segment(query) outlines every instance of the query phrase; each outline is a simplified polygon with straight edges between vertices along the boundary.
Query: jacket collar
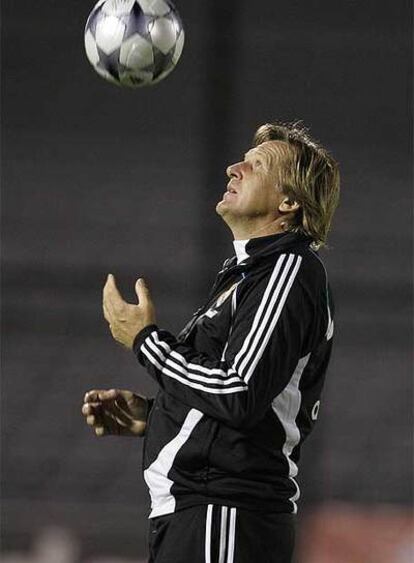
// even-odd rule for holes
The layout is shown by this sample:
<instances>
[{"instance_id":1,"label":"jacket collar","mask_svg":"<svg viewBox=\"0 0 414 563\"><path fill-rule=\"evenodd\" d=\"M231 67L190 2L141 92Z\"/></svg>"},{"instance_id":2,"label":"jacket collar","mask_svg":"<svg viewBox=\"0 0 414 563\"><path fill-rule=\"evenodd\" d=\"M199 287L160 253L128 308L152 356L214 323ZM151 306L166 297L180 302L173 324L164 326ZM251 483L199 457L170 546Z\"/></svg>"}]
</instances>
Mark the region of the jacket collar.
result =
<instances>
[{"instance_id":1,"label":"jacket collar","mask_svg":"<svg viewBox=\"0 0 414 563\"><path fill-rule=\"evenodd\" d=\"M249 239L245 240L234 240L233 243L237 261L237 264L239 264L248 258L249 258L249 254L247 253L246 248L247 243L249 243Z\"/></svg>"},{"instance_id":2,"label":"jacket collar","mask_svg":"<svg viewBox=\"0 0 414 563\"><path fill-rule=\"evenodd\" d=\"M236 254L228 265L231 266L238 264L243 265L249 265L254 262L270 256L275 253L284 252L301 247L308 247L312 241L311 237L298 233L287 232L253 238L248 240L243 240L233 241Z\"/></svg>"},{"instance_id":3,"label":"jacket collar","mask_svg":"<svg viewBox=\"0 0 414 563\"><path fill-rule=\"evenodd\" d=\"M312 238L303 234L287 232L250 239L246 241L233 241L240 244L235 244L236 255L224 261L223 267L218 273L214 284L210 292L209 299L211 298L228 285L230 279L235 279L240 276L245 277L251 269L268 269L268 260L272 260L275 254L292 251L300 252L306 250L312 242ZM238 258L242 259L238 262Z\"/></svg>"}]
</instances>

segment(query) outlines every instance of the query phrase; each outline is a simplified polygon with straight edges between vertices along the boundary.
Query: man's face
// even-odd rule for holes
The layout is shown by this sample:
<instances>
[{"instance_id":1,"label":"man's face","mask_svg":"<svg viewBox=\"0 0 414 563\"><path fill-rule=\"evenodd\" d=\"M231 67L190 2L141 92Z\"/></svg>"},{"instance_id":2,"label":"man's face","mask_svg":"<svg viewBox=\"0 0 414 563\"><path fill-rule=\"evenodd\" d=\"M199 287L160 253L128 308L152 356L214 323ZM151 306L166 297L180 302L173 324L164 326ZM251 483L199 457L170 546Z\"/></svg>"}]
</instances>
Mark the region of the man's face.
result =
<instances>
[{"instance_id":1,"label":"man's face","mask_svg":"<svg viewBox=\"0 0 414 563\"><path fill-rule=\"evenodd\" d=\"M261 216L265 220L277 218L279 206L284 197L278 184L280 166L282 161L286 156L286 144L280 141L266 141L246 153L243 161L233 164L227 168L227 174L230 179L222 200L216 205L216 211L228 222L243 220L260 220Z\"/></svg>"}]
</instances>

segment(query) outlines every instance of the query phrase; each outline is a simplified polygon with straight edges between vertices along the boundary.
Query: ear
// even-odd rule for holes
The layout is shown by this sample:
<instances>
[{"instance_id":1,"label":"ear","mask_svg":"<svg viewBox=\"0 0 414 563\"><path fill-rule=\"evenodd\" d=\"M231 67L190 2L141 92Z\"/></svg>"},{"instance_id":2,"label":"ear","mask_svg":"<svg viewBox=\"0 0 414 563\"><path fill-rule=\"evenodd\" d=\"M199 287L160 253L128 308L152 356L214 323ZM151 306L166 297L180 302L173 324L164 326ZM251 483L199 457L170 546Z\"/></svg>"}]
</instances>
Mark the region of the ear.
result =
<instances>
[{"instance_id":1,"label":"ear","mask_svg":"<svg viewBox=\"0 0 414 563\"><path fill-rule=\"evenodd\" d=\"M278 209L281 213L290 213L295 212L300 208L300 204L296 201L292 199L288 196L285 196L280 203Z\"/></svg>"}]
</instances>

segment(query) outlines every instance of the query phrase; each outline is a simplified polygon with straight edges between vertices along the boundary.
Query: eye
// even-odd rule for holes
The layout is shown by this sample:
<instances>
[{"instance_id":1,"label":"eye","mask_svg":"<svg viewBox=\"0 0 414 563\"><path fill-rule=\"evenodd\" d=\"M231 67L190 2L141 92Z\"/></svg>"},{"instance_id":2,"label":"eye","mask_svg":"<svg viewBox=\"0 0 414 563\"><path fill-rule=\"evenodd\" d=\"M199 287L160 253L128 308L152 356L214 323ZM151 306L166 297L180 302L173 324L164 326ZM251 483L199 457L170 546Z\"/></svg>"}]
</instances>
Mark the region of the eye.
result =
<instances>
[{"instance_id":1,"label":"eye","mask_svg":"<svg viewBox=\"0 0 414 563\"><path fill-rule=\"evenodd\" d=\"M245 155L244 161L248 163L251 167L253 169L261 169L263 166L263 160L260 158L256 157L253 155L247 155L249 154Z\"/></svg>"}]
</instances>

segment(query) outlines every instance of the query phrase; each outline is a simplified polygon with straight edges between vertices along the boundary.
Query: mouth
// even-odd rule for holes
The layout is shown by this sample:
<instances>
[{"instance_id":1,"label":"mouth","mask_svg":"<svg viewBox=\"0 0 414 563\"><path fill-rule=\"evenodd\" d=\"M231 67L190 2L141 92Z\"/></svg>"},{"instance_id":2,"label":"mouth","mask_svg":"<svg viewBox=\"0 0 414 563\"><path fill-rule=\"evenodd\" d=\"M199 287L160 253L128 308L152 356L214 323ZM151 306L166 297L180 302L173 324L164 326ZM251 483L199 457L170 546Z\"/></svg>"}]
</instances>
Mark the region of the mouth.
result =
<instances>
[{"instance_id":1,"label":"mouth","mask_svg":"<svg viewBox=\"0 0 414 563\"><path fill-rule=\"evenodd\" d=\"M237 194L237 192L233 190L234 191L227 190L223 195L223 201L226 201L233 200Z\"/></svg>"},{"instance_id":2,"label":"mouth","mask_svg":"<svg viewBox=\"0 0 414 563\"><path fill-rule=\"evenodd\" d=\"M227 201L232 201L238 193L231 184L231 182L228 183L227 188L222 197L222 199L220 203Z\"/></svg>"}]
</instances>

